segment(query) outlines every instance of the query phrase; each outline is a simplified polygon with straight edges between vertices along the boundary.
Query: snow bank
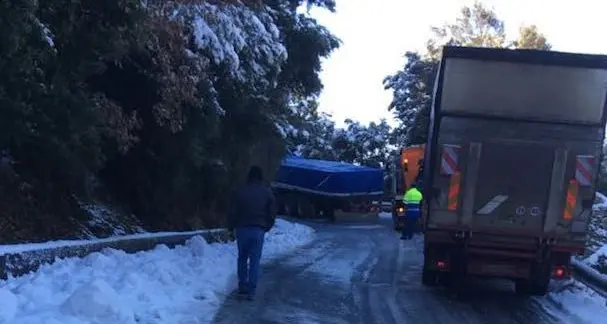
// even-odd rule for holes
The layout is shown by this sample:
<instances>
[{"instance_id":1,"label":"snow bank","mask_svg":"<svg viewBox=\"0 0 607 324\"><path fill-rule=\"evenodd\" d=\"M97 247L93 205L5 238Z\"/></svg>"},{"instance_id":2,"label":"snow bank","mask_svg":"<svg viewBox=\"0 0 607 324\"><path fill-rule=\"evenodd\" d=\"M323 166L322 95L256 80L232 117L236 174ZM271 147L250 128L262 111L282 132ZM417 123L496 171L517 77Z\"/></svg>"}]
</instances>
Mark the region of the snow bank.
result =
<instances>
[{"instance_id":1,"label":"snow bank","mask_svg":"<svg viewBox=\"0 0 607 324\"><path fill-rule=\"evenodd\" d=\"M228 292L235 287L236 248L234 243L222 244L209 244L197 235L184 245L171 249L161 245L151 251L128 254L117 250L107 249L84 257L60 260L53 264L42 266L36 273L0 282L0 324L37 324L41 323L88 324L106 323L121 324L148 323L209 323ZM267 261L311 241L315 232L309 227L277 219L276 227L266 237L263 260Z\"/></svg>"},{"instance_id":2,"label":"snow bank","mask_svg":"<svg viewBox=\"0 0 607 324\"><path fill-rule=\"evenodd\" d=\"M562 289L558 289L550 294L549 298L563 309L565 309L571 316L579 318L584 323L604 323L607 316L606 300L602 297L581 283L576 281L572 281L563 285Z\"/></svg>"},{"instance_id":3,"label":"snow bank","mask_svg":"<svg viewBox=\"0 0 607 324\"><path fill-rule=\"evenodd\" d=\"M604 245L598 249L593 253L585 259L585 262L592 265L593 264L597 264L599 263L599 259L601 256L606 257L607 257L607 245Z\"/></svg>"},{"instance_id":4,"label":"snow bank","mask_svg":"<svg viewBox=\"0 0 607 324\"><path fill-rule=\"evenodd\" d=\"M18 306L18 298L12 292L5 289L0 289L0 324L7 324L11 322L14 318L17 312Z\"/></svg>"},{"instance_id":5,"label":"snow bank","mask_svg":"<svg viewBox=\"0 0 607 324\"><path fill-rule=\"evenodd\" d=\"M86 240L62 240L39 243L32 243L8 245L0 245L0 255L12 253L20 253L40 250L60 248L63 247L72 247L88 245L92 243L110 243L128 239L149 238L160 238L170 236L174 236L178 234L191 235L201 235L205 233L218 232L224 231L222 229L215 230L202 230L186 232L152 232L112 237L104 239Z\"/></svg>"},{"instance_id":6,"label":"snow bank","mask_svg":"<svg viewBox=\"0 0 607 324\"><path fill-rule=\"evenodd\" d=\"M589 266L588 269L594 274L604 277L603 282L607 283L607 274L600 274L598 270L599 268L603 273L607 267L607 197L597 191L595 203L593 206L593 214L589 225L587 247L591 254L582 259L583 264ZM574 262L578 262L576 259Z\"/></svg>"},{"instance_id":7,"label":"snow bank","mask_svg":"<svg viewBox=\"0 0 607 324\"><path fill-rule=\"evenodd\" d=\"M599 192L596 192L596 199L593 209L607 208L607 196L606 196Z\"/></svg>"}]
</instances>

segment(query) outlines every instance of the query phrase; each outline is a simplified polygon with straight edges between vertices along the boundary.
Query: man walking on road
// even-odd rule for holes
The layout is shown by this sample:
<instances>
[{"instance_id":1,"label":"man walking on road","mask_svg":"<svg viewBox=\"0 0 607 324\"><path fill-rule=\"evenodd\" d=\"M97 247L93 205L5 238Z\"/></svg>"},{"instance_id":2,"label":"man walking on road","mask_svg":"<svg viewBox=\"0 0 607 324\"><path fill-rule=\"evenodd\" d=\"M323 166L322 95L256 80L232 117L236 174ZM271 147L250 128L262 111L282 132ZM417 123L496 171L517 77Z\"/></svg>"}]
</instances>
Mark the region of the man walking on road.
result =
<instances>
[{"instance_id":1,"label":"man walking on road","mask_svg":"<svg viewBox=\"0 0 607 324\"><path fill-rule=\"evenodd\" d=\"M409 190L408 189L403 198L403 201L406 207L405 221L401 238L403 240L407 240L412 239L418 221L421 214L420 206L423 199L422 193L417 189L417 186L414 182Z\"/></svg>"},{"instance_id":2,"label":"man walking on road","mask_svg":"<svg viewBox=\"0 0 607 324\"><path fill-rule=\"evenodd\" d=\"M260 263L265 235L275 224L275 200L271 189L263 185L263 174L261 168L257 166L251 166L246 185L236 191L232 201L228 219L228 226L231 231L235 230L238 252L237 272L238 276L238 293L251 301L254 296L260 270Z\"/></svg>"}]
</instances>

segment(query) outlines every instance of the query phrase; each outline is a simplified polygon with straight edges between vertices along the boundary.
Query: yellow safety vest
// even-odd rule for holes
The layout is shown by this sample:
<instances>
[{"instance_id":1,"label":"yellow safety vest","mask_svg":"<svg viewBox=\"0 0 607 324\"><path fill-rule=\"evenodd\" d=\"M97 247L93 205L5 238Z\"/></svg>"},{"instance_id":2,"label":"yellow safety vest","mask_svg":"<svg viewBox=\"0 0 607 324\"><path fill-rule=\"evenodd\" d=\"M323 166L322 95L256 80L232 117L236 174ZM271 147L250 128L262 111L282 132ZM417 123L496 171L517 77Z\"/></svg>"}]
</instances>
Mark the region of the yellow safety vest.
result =
<instances>
[{"instance_id":1,"label":"yellow safety vest","mask_svg":"<svg viewBox=\"0 0 607 324\"><path fill-rule=\"evenodd\" d=\"M407 210L413 211L414 210L419 210L420 204L423 199L423 196L421 192L416 188L410 188L405 194L403 198L403 201L407 207Z\"/></svg>"}]
</instances>

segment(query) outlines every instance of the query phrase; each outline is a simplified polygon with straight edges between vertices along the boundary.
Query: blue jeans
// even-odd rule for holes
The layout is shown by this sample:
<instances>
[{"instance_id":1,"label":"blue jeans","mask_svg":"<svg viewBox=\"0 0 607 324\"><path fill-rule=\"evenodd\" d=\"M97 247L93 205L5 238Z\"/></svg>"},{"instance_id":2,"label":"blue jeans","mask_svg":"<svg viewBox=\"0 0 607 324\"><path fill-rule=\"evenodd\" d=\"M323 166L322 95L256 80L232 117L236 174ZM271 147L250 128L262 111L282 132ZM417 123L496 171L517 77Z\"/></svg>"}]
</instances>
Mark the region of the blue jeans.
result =
<instances>
[{"instance_id":1,"label":"blue jeans","mask_svg":"<svg viewBox=\"0 0 607 324\"><path fill-rule=\"evenodd\" d=\"M236 234L238 250L238 264L237 268L240 291L246 291L248 294L253 295L256 288L260 270L260 261L263 247L265 232L261 227L253 226L248 226L244 227L240 227L236 229Z\"/></svg>"},{"instance_id":2,"label":"blue jeans","mask_svg":"<svg viewBox=\"0 0 607 324\"><path fill-rule=\"evenodd\" d=\"M407 211L405 218L402 234L403 239L404 238L412 238L415 231L420 214L419 210L415 211Z\"/></svg>"}]
</instances>

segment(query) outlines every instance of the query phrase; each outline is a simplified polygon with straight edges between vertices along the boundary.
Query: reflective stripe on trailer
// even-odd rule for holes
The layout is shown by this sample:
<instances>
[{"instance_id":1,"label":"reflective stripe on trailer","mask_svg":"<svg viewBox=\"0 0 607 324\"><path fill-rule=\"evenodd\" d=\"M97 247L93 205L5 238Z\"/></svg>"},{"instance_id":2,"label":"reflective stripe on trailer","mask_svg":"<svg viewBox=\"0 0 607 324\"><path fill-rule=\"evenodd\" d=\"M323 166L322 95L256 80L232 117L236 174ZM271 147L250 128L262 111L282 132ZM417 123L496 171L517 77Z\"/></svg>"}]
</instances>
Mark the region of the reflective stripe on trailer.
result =
<instances>
[{"instance_id":1,"label":"reflective stripe on trailer","mask_svg":"<svg viewBox=\"0 0 607 324\"><path fill-rule=\"evenodd\" d=\"M477 212L477 214L489 214L496 210L499 206L507 200L508 200L509 196L505 195L496 195L488 202L480 208Z\"/></svg>"},{"instance_id":2,"label":"reflective stripe on trailer","mask_svg":"<svg viewBox=\"0 0 607 324\"><path fill-rule=\"evenodd\" d=\"M456 145L452 145L444 144L442 150L441 162L440 173L444 175L453 175L459 171L458 160L459 158L460 146Z\"/></svg>"},{"instance_id":3,"label":"reflective stripe on trailer","mask_svg":"<svg viewBox=\"0 0 607 324\"><path fill-rule=\"evenodd\" d=\"M593 176L592 176L594 169L595 157L591 155L577 155L576 158L575 176L575 180L582 186L592 186L592 180Z\"/></svg>"},{"instance_id":4,"label":"reflective stripe on trailer","mask_svg":"<svg viewBox=\"0 0 607 324\"><path fill-rule=\"evenodd\" d=\"M563 215L563 220L569 221L573 219L573 217L577 202L578 190L578 182L574 179L569 181L564 210Z\"/></svg>"},{"instance_id":5,"label":"reflective stripe on trailer","mask_svg":"<svg viewBox=\"0 0 607 324\"><path fill-rule=\"evenodd\" d=\"M450 177L450 182L448 194L448 210L453 211L457 210L458 203L458 199L460 187L460 182L461 174L460 172L456 172Z\"/></svg>"}]
</instances>

